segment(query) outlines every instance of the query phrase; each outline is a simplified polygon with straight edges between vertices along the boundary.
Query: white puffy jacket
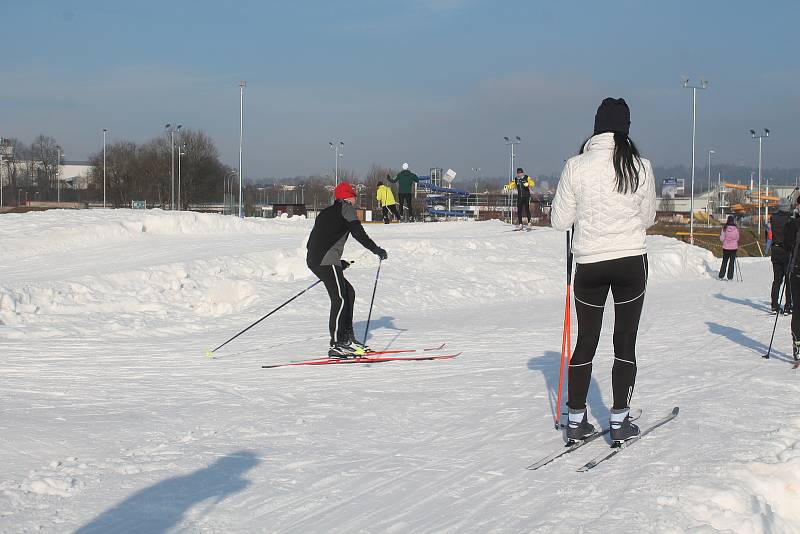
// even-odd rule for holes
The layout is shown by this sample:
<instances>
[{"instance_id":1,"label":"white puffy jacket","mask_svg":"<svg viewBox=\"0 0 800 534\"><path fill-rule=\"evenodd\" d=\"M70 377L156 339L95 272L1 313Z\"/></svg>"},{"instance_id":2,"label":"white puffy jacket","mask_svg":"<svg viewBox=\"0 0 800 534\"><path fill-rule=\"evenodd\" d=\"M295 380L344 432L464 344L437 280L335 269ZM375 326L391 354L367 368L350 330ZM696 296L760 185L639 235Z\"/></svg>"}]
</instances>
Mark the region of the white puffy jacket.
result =
<instances>
[{"instance_id":1,"label":"white puffy jacket","mask_svg":"<svg viewBox=\"0 0 800 534\"><path fill-rule=\"evenodd\" d=\"M572 157L566 162L551 209L551 224L556 230L567 231L574 223L575 229L572 245L576 263L590 263L638 255L646 254L645 236L647 228L654 224L656 205L654 177L650 162L643 158L639 178L639 187L635 193L622 194L616 191L616 180L612 157L615 145L613 133L602 133L592 137L587 141L582 154Z\"/></svg>"}]
</instances>

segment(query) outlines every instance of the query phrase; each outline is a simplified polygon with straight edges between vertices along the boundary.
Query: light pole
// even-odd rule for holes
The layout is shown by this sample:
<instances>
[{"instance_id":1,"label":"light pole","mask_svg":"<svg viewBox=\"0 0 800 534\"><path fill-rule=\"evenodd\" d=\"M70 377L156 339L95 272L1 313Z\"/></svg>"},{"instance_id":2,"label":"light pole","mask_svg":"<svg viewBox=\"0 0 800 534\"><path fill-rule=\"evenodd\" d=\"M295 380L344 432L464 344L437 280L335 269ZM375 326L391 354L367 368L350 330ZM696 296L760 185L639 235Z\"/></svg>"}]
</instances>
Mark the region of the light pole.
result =
<instances>
[{"instance_id":1,"label":"light pole","mask_svg":"<svg viewBox=\"0 0 800 534\"><path fill-rule=\"evenodd\" d=\"M689 85L690 78L686 77L683 77L683 87L692 89L693 95L692 118L692 155L691 178L690 216L690 244L694 244L693 234L694 210L694 189L695 167L695 152L696 130L696 98L698 89L706 89L709 81L701 79L699 86L695 85Z\"/></svg>"},{"instance_id":2,"label":"light pole","mask_svg":"<svg viewBox=\"0 0 800 534\"><path fill-rule=\"evenodd\" d=\"M757 134L755 130L751 129L750 131L752 138L758 140L758 224L758 231L757 235L759 240L761 235L761 193L762 171L762 140L770 135L770 130L765 128L764 129L765 134Z\"/></svg>"},{"instance_id":3,"label":"light pole","mask_svg":"<svg viewBox=\"0 0 800 534\"><path fill-rule=\"evenodd\" d=\"M104 128L103 130L103 208L107 207L106 206L106 139L107 129Z\"/></svg>"},{"instance_id":4,"label":"light pole","mask_svg":"<svg viewBox=\"0 0 800 534\"><path fill-rule=\"evenodd\" d=\"M242 80L239 85L240 87L240 128L239 151L239 217L244 218L243 207L242 185L243 183L242 174L242 164L243 142L243 97L244 89L246 86L246 81Z\"/></svg>"},{"instance_id":5,"label":"light pole","mask_svg":"<svg viewBox=\"0 0 800 534\"><path fill-rule=\"evenodd\" d=\"M329 142L330 148L335 151L335 185L338 185L338 164L339 158L343 157L343 149L344 143L340 140L337 145L333 142Z\"/></svg>"},{"instance_id":6,"label":"light pole","mask_svg":"<svg viewBox=\"0 0 800 534\"><path fill-rule=\"evenodd\" d=\"M171 124L167 123L164 127L170 135L171 141L171 187L170 210L175 210L175 165L174 150L175 146L174 139L175 133L181 129L183 125L179 125L173 128Z\"/></svg>"},{"instance_id":7,"label":"light pole","mask_svg":"<svg viewBox=\"0 0 800 534\"><path fill-rule=\"evenodd\" d=\"M178 211L181 211L181 166L181 157L186 154L184 151L187 145L183 144L180 144L178 148L178 192L177 199L178 197L177 207Z\"/></svg>"},{"instance_id":8,"label":"light pole","mask_svg":"<svg viewBox=\"0 0 800 534\"><path fill-rule=\"evenodd\" d=\"M57 193L57 203L60 204L60 165L62 154L60 145L56 145L57 152L56 171Z\"/></svg>"},{"instance_id":9,"label":"light pole","mask_svg":"<svg viewBox=\"0 0 800 534\"><path fill-rule=\"evenodd\" d=\"M707 202L706 212L707 214L707 227L711 228L710 227L710 208L709 210L710 203L711 181L711 155L715 153L715 150L711 149L708 152L708 179Z\"/></svg>"},{"instance_id":10,"label":"light pole","mask_svg":"<svg viewBox=\"0 0 800 534\"><path fill-rule=\"evenodd\" d=\"M510 153L510 164L509 179L513 181L514 175L514 161L515 155L514 146L521 143L521 139L519 136L515 136L512 140L508 137L504 137L505 143L506 145L510 145L511 148ZM509 223L513 224L513 208L512 203L513 191L509 190L509 211L510 215L509 219Z\"/></svg>"}]
</instances>

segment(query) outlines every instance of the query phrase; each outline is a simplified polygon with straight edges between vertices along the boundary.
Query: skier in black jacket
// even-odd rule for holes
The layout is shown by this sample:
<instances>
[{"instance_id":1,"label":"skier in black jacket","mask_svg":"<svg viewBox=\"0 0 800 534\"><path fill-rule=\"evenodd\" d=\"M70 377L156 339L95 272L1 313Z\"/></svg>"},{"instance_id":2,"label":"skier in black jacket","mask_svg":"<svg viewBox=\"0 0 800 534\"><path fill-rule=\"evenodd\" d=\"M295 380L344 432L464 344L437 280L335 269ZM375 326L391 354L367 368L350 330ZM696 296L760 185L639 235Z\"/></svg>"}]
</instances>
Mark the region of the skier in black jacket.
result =
<instances>
[{"instance_id":1,"label":"skier in black jacket","mask_svg":"<svg viewBox=\"0 0 800 534\"><path fill-rule=\"evenodd\" d=\"M343 359L363 354L369 350L364 344L357 341L354 334L352 321L355 292L352 286L343 276L343 271L349 264L341 259L345 244L350 234L366 248L384 260L388 257L387 252L372 241L366 233L357 217L354 205L357 194L349 183L341 182L334 190L334 203L320 212L317 217L308 241L307 264L310 270L324 282L331 300L331 306L329 322L330 342L329 357Z\"/></svg>"},{"instance_id":2,"label":"skier in black jacket","mask_svg":"<svg viewBox=\"0 0 800 534\"><path fill-rule=\"evenodd\" d=\"M786 278L786 286L783 291L791 293L791 302L798 302L800 298L800 254L797 253L798 243L798 235L800 232L800 218L792 218L785 228L784 242L789 258L787 261L792 263L789 267ZM791 324L791 330L793 346L793 356L796 361L800 361L800 314L795 313L792 317Z\"/></svg>"},{"instance_id":3,"label":"skier in black jacket","mask_svg":"<svg viewBox=\"0 0 800 534\"><path fill-rule=\"evenodd\" d=\"M783 197L779 202L777 213L773 214L770 220L773 236L773 242L771 248L771 260L773 268L773 281L771 291L771 308L774 313L781 313L779 298L780 287L788 273L791 249L785 238L787 227L790 221L790 201ZM791 291L785 291L785 304L782 311L786 314L791 313L793 301Z\"/></svg>"}]
</instances>

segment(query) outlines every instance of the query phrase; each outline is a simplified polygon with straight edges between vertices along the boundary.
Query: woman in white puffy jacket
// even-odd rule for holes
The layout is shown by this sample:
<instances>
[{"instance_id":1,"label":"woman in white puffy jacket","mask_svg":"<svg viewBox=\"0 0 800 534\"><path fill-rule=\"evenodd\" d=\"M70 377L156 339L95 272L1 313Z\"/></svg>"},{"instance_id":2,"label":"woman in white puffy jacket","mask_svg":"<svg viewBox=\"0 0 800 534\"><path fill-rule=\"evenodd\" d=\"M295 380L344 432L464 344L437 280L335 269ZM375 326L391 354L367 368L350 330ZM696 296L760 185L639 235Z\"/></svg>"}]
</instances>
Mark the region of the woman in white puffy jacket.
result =
<instances>
[{"instance_id":1,"label":"woman in white puffy jacket","mask_svg":"<svg viewBox=\"0 0 800 534\"><path fill-rule=\"evenodd\" d=\"M575 307L578 321L578 338L569 368L567 439L581 440L594 432L594 427L587 421L586 398L591 379L592 362L600 336L604 306L610 288L614 299L615 319L613 338L614 360L612 371L613 405L610 417L611 437L616 444L639 434L639 429L629 421L629 408L636 375L635 343L645 294L648 269L645 239L647 228L653 224L655 216L655 189L653 171L649 161L642 158L629 136L630 110L623 99L606 98L599 107L595 118L594 135L585 142L579 154L566 162L552 206L551 219L553 228L563 231L573 228L572 250L577 264L574 282Z\"/></svg>"}]
</instances>

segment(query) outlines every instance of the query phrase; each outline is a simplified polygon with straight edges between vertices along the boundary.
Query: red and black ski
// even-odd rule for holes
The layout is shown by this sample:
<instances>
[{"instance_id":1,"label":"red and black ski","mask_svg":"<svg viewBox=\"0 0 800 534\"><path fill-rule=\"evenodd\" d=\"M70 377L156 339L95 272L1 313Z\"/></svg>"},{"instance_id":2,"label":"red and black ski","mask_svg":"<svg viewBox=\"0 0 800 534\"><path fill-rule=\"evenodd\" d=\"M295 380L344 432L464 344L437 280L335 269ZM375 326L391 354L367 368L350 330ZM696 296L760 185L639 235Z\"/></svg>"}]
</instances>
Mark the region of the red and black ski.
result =
<instances>
[{"instance_id":1,"label":"red and black ski","mask_svg":"<svg viewBox=\"0 0 800 534\"><path fill-rule=\"evenodd\" d=\"M378 351L371 351L362 355L362 357L369 357L385 355L390 355L423 352L429 352L443 350L447 343L443 342L439 346L420 349L401 349ZM289 363L302 363L316 361L326 360L330 359L326 356L305 360L293 360Z\"/></svg>"},{"instance_id":2,"label":"red and black ski","mask_svg":"<svg viewBox=\"0 0 800 534\"><path fill-rule=\"evenodd\" d=\"M322 365L353 364L366 364L390 362L401 361L420 361L443 360L453 359L459 356L462 352L450 354L440 355L410 356L377 356L367 355L355 358L345 359L335 359L327 358L290 363L267 365L262 365L262 368L268 369L273 368L293 366Z\"/></svg>"}]
</instances>

